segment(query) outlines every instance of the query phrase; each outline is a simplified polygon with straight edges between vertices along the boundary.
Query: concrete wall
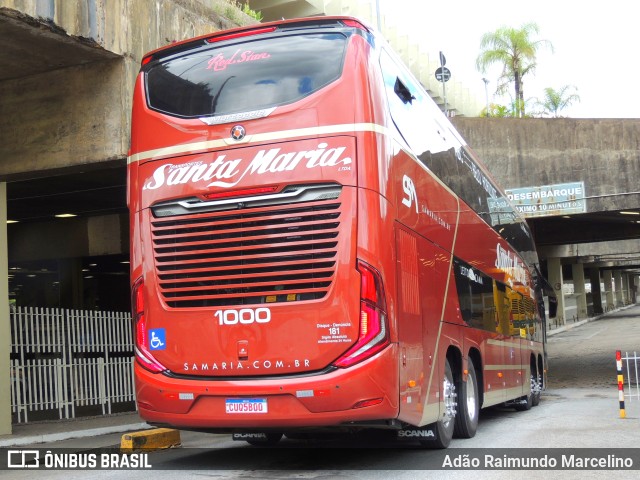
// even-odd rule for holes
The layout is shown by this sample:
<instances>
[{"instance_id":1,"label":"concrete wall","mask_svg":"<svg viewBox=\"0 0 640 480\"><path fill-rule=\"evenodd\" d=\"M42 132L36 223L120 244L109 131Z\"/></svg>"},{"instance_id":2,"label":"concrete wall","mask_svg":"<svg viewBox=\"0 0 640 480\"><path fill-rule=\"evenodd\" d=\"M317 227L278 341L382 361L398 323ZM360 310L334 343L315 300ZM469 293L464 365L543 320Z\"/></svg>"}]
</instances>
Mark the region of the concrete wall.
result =
<instances>
[{"instance_id":1,"label":"concrete wall","mask_svg":"<svg viewBox=\"0 0 640 480\"><path fill-rule=\"evenodd\" d=\"M135 63L140 61L144 53L174 41L181 40L218 30L256 22L224 0L0 0L0 7L14 10L34 19L39 19L45 24L53 25L59 34L70 36L80 42L91 44L124 57L131 57Z\"/></svg>"},{"instance_id":2,"label":"concrete wall","mask_svg":"<svg viewBox=\"0 0 640 480\"><path fill-rule=\"evenodd\" d=\"M12 66L21 76L0 82L0 143L2 150L0 161L0 178L9 179L27 175L45 175L48 170L125 158L128 150L132 91L142 56L147 52L172 42L255 21L222 0L0 0L0 17L12 30L24 35L18 45L10 47L15 53L14 58L0 57L1 62Z\"/></svg>"},{"instance_id":3,"label":"concrete wall","mask_svg":"<svg viewBox=\"0 0 640 480\"><path fill-rule=\"evenodd\" d=\"M0 165L2 175L9 176L26 172L36 175L39 171L105 161L125 157L128 147L129 116L124 110L130 90L125 74L125 62L116 59L67 68L0 83L0 137L3 153Z\"/></svg>"},{"instance_id":4,"label":"concrete wall","mask_svg":"<svg viewBox=\"0 0 640 480\"><path fill-rule=\"evenodd\" d=\"M514 119L492 118L464 118L456 117L453 122L467 142L487 165L503 188L512 188L580 181L584 181L588 212L637 208L640 203L640 119Z\"/></svg>"}]
</instances>

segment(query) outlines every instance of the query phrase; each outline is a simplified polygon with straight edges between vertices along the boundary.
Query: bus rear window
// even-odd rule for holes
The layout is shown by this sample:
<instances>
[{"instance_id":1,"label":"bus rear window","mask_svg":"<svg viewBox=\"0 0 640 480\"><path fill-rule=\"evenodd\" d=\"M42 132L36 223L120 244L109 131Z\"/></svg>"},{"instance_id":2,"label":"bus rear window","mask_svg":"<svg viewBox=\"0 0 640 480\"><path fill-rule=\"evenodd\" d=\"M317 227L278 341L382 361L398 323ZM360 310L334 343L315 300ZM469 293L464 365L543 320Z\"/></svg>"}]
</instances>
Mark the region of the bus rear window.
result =
<instances>
[{"instance_id":1,"label":"bus rear window","mask_svg":"<svg viewBox=\"0 0 640 480\"><path fill-rule=\"evenodd\" d=\"M347 37L338 33L287 36L251 41L190 52L185 55L151 66L146 72L147 101L150 108L171 115L188 118L223 115L269 108L299 100L309 95L339 78L342 71Z\"/></svg>"}]
</instances>

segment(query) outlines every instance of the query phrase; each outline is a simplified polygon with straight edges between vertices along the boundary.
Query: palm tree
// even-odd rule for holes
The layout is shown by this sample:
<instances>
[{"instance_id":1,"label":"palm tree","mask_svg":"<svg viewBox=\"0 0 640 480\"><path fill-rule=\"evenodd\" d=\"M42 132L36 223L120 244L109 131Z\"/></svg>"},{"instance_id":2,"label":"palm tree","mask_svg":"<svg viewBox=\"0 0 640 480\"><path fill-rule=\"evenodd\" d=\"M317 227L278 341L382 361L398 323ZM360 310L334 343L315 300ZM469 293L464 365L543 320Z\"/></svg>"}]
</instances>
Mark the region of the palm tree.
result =
<instances>
[{"instance_id":1,"label":"palm tree","mask_svg":"<svg viewBox=\"0 0 640 480\"><path fill-rule=\"evenodd\" d=\"M542 113L555 118L559 118L559 112L564 109L570 106L575 102L579 102L581 97L576 93L570 93L571 88L577 91L576 86L566 85L557 90L557 91L550 87L545 88L544 91L545 95L543 101L538 100L535 104L543 108L543 112Z\"/></svg>"},{"instance_id":2,"label":"palm tree","mask_svg":"<svg viewBox=\"0 0 640 480\"><path fill-rule=\"evenodd\" d=\"M488 67L497 63L503 65L503 71L499 80L498 94L503 92L510 82L514 82L515 94L515 117L523 117L525 113L525 107L523 87L523 78L525 74L533 72L536 66L536 54L541 47L548 46L553 50L551 43L546 40L534 40L530 37L539 31L537 24L533 23L526 23L519 29L507 27L501 27L494 32L484 34L480 43L481 52L476 61L476 68L484 74Z\"/></svg>"}]
</instances>

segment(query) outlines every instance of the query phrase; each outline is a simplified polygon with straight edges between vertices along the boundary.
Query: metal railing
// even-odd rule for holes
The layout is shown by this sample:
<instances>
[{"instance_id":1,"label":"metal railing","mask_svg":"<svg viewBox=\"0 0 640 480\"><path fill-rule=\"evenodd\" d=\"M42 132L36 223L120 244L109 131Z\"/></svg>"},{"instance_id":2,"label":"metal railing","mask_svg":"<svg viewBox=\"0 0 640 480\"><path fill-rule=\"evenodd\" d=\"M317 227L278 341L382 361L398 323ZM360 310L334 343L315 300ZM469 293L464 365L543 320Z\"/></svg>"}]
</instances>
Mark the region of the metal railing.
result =
<instances>
[{"instance_id":1,"label":"metal railing","mask_svg":"<svg viewBox=\"0 0 640 480\"><path fill-rule=\"evenodd\" d=\"M132 361L133 351L130 313L119 312L79 311L70 309L18 307L11 312L11 406L14 423L25 423L35 419L67 419L86 414L111 414L116 406L120 411L135 410L135 403Z\"/></svg>"}]
</instances>

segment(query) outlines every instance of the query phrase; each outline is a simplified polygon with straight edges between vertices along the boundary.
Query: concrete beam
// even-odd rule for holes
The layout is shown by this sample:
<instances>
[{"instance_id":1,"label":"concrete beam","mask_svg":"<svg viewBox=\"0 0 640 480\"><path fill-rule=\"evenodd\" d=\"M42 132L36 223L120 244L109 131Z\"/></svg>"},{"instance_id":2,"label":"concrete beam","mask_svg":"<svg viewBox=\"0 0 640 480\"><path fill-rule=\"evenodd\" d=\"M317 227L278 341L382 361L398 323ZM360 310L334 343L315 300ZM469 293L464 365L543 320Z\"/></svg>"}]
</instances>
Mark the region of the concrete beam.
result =
<instances>
[{"instance_id":1,"label":"concrete beam","mask_svg":"<svg viewBox=\"0 0 640 480\"><path fill-rule=\"evenodd\" d=\"M501 186L508 188L535 186L581 181L585 182L588 212L616 210L638 207L640 196L638 181L640 177L640 150L638 144L640 137L640 119L522 119L500 118L456 118L453 122L467 142L471 145L491 170Z\"/></svg>"},{"instance_id":2,"label":"concrete beam","mask_svg":"<svg viewBox=\"0 0 640 480\"><path fill-rule=\"evenodd\" d=\"M124 60L109 60L55 71L0 83L0 95L3 115L0 115L0 142L3 146L3 154L0 160L0 177L7 178L27 172L39 171L125 158L128 150L129 114L129 90L124 83L125 77Z\"/></svg>"},{"instance_id":3,"label":"concrete beam","mask_svg":"<svg viewBox=\"0 0 640 480\"><path fill-rule=\"evenodd\" d=\"M127 253L129 249L128 234L129 228L127 215L109 215L83 218L60 219L47 222L16 224L10 225L9 248L9 257L15 262L39 260L51 258L69 258Z\"/></svg>"},{"instance_id":4,"label":"concrete beam","mask_svg":"<svg viewBox=\"0 0 640 480\"><path fill-rule=\"evenodd\" d=\"M51 28L60 35L73 39L92 42L96 46L119 56L132 57L137 65L145 53L176 40L181 40L236 26L257 23L255 19L248 16L225 0L169 0L165 1L149 0L113 0L107 1L67 0L32 1L16 0L2 0L2 14L7 15L12 11L17 12L27 21L40 28Z\"/></svg>"},{"instance_id":5,"label":"concrete beam","mask_svg":"<svg viewBox=\"0 0 640 480\"><path fill-rule=\"evenodd\" d=\"M579 263L593 263L601 261L619 262L628 262L636 257L640 258L640 239L624 240L561 245L543 246L538 248L538 252L543 258L550 257L573 258L584 259Z\"/></svg>"}]
</instances>

